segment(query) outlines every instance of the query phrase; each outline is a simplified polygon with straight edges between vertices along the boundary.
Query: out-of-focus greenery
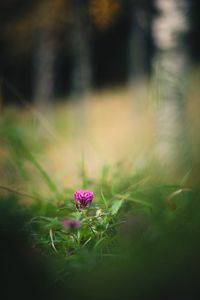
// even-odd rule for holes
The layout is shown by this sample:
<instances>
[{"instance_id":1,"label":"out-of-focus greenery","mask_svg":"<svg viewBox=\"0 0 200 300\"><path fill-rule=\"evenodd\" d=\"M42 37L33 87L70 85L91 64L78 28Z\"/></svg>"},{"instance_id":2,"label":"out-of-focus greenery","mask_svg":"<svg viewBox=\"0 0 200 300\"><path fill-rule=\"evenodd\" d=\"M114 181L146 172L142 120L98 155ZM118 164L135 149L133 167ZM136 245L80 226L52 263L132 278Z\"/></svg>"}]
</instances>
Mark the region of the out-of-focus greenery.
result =
<instances>
[{"instance_id":1,"label":"out-of-focus greenery","mask_svg":"<svg viewBox=\"0 0 200 300\"><path fill-rule=\"evenodd\" d=\"M134 175L122 173L120 167L114 173L104 173L101 179L95 181L88 186L95 192L95 198L91 207L85 210L79 211L75 208L72 189L65 189L59 194L54 194L44 202L38 200L27 206L18 205L11 196L1 200L1 232L4 251L11 243L17 260L13 262L12 271L17 267L18 255L23 262L20 267L25 269L27 273L31 272L33 277L36 276L37 269L32 268L26 260L26 256L36 256L42 263L44 273L49 272L48 278L50 286L56 291L59 285L59 291L63 297L69 293L73 299L81 297L93 297L94 293L97 300L102 297L114 299L124 296L130 300L134 296L144 300L147 296L162 298L163 294L179 296L196 292L198 287L198 282L200 239L199 191L178 185L150 184L145 181L145 173ZM82 226L78 229L67 229L61 224L62 220L71 218L80 220ZM7 255L7 260L11 260L12 252ZM23 259L21 255L20 248L23 248ZM41 289L47 289L45 285Z\"/></svg>"}]
</instances>

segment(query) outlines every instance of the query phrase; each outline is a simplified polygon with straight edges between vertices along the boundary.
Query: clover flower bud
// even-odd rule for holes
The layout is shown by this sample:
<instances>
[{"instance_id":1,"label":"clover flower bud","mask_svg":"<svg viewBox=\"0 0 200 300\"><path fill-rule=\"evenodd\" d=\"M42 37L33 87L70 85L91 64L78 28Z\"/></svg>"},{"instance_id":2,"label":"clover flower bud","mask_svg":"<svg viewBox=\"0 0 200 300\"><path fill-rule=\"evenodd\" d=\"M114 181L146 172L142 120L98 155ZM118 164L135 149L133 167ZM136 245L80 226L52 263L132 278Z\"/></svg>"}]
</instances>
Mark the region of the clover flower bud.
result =
<instances>
[{"instance_id":1,"label":"clover flower bud","mask_svg":"<svg viewBox=\"0 0 200 300\"><path fill-rule=\"evenodd\" d=\"M74 197L76 205L77 208L80 209L88 208L93 200L94 196L94 193L92 191L88 190L78 190L74 193Z\"/></svg>"}]
</instances>

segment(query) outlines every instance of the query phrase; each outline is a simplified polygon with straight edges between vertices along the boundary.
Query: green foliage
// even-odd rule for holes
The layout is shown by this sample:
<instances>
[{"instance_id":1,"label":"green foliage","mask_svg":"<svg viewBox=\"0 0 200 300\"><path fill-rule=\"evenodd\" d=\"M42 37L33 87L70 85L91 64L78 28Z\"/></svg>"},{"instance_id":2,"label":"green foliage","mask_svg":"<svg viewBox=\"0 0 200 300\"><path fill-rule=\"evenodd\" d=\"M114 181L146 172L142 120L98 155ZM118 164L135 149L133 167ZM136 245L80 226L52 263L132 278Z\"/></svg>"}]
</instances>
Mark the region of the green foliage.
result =
<instances>
[{"instance_id":1,"label":"green foliage","mask_svg":"<svg viewBox=\"0 0 200 300\"><path fill-rule=\"evenodd\" d=\"M117 194L113 193L112 185L109 191L106 182L104 194L104 185L97 180L92 183L95 191L95 198L90 208L79 211L75 208L72 189L66 189L60 192L56 201L50 198L45 201L38 201L26 207L8 203L8 211L13 215L23 211L26 215L24 219L22 228L27 232L30 245L51 263L55 264L54 278L60 282L70 279L70 286L75 287L76 281L81 279L80 286L83 294L88 296L86 276L92 276L92 289L100 289L99 299L103 292L97 282L102 281L103 286L110 291L114 291L116 295L126 288L130 290L132 279L134 289L131 293L136 297L146 297L146 290L151 291L151 286L162 285L165 280L170 280L170 276L182 276L180 269L184 271L185 277L188 264L194 267L200 246L199 240L200 222L199 191L183 188L178 185L167 185L145 184L136 176L127 174L127 183L131 181L131 185L126 187L124 194L123 193L125 178L122 185L117 188L115 180L113 180ZM81 228L67 228L61 223L65 219L75 219L81 222ZM122 274L127 274L126 281ZM79 290L74 293L80 296ZM3 224L8 224L7 218ZM116 286L111 285L116 281Z\"/></svg>"},{"instance_id":2,"label":"green foliage","mask_svg":"<svg viewBox=\"0 0 200 300\"><path fill-rule=\"evenodd\" d=\"M92 256L102 258L108 256L116 255L121 247L121 243L125 245L131 241L132 237L148 235L152 238L162 235L162 230L176 220L183 214L187 214L188 199L194 194L190 189L182 188L178 185L148 185L141 180L141 176L128 174L121 181L115 176L108 185L108 179L103 179L93 181L92 186L95 193L95 199L91 207L80 211L76 209L73 197L73 189L64 189L58 193L54 193L45 201L36 201L27 207L34 215L27 224L35 230L31 230L31 240L33 244L42 249L43 252L51 256L58 256L70 260L76 260L77 256L89 250ZM81 227L77 229L72 229L64 227L61 222L65 219L73 219L81 221Z\"/></svg>"}]
</instances>

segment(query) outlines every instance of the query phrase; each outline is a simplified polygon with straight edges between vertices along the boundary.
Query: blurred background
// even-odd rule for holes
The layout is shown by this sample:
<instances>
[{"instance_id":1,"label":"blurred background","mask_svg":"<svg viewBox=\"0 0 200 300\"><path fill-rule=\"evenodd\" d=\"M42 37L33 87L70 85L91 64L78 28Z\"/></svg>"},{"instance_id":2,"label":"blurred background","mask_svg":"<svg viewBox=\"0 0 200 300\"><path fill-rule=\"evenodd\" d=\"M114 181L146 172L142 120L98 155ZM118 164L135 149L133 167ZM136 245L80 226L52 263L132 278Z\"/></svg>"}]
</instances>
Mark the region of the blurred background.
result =
<instances>
[{"instance_id":1,"label":"blurred background","mask_svg":"<svg viewBox=\"0 0 200 300\"><path fill-rule=\"evenodd\" d=\"M0 171L1 185L28 191L39 186L41 191L46 192L39 171L43 169L61 186L80 185L80 174L86 172L91 179L100 176L101 172L116 163L126 163L128 168L137 170L144 169L150 165L152 169L162 171L169 181L178 180L186 176L191 178L191 184L197 184L199 180L200 123L199 119L200 39L200 5L198 0L44 0L1 0L0 5Z\"/></svg>"}]
</instances>

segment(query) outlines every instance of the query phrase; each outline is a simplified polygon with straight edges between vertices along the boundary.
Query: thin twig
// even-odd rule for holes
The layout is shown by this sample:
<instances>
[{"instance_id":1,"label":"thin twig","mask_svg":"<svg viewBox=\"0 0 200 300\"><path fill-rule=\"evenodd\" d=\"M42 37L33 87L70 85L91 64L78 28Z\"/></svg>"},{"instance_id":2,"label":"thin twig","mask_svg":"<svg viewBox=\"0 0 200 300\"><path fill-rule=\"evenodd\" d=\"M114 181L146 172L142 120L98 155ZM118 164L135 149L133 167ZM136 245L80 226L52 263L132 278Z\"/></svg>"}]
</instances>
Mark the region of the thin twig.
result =
<instances>
[{"instance_id":1,"label":"thin twig","mask_svg":"<svg viewBox=\"0 0 200 300\"><path fill-rule=\"evenodd\" d=\"M49 233L51 241L52 248L53 248L56 253L58 253L58 252L55 246L53 238L53 232L51 228L49 231Z\"/></svg>"},{"instance_id":2,"label":"thin twig","mask_svg":"<svg viewBox=\"0 0 200 300\"><path fill-rule=\"evenodd\" d=\"M17 194L17 195L25 197L32 198L32 199L41 201L42 199L36 197L25 193L20 192L4 186L0 186L0 190L1 189L5 190L11 193Z\"/></svg>"},{"instance_id":3,"label":"thin twig","mask_svg":"<svg viewBox=\"0 0 200 300\"><path fill-rule=\"evenodd\" d=\"M180 189L176 191L175 191L169 195L166 199L166 202L171 202L169 201L177 195L182 193L183 192L191 192L192 190L188 188L184 188Z\"/></svg>"},{"instance_id":4,"label":"thin twig","mask_svg":"<svg viewBox=\"0 0 200 300\"><path fill-rule=\"evenodd\" d=\"M181 189L180 189L176 191L175 191L168 196L165 201L166 201L167 205L169 205L172 209L176 209L177 208L176 205L173 200L174 197L184 192L189 192L193 191L189 188L183 188Z\"/></svg>"}]
</instances>

